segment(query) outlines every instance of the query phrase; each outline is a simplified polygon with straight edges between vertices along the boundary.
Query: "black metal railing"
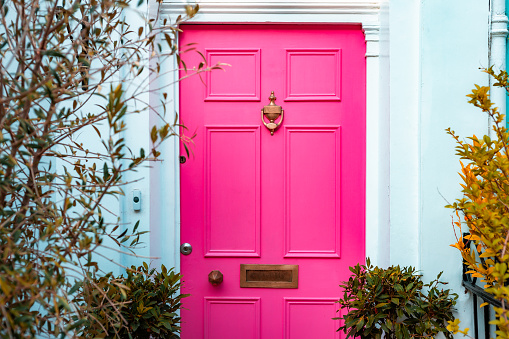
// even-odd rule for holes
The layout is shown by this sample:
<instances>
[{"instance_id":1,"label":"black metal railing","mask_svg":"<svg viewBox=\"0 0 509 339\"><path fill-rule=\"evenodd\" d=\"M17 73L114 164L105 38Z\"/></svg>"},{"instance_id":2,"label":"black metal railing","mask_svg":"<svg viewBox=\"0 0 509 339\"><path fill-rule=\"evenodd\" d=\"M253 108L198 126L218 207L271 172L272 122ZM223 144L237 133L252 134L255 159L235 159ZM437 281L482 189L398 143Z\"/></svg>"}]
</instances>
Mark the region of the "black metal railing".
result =
<instances>
[{"instance_id":1,"label":"black metal railing","mask_svg":"<svg viewBox=\"0 0 509 339\"><path fill-rule=\"evenodd\" d=\"M474 335L475 339L479 339L479 326L478 297L490 305L496 307L501 307L500 301L494 299L492 295L486 292L481 286L477 285L477 278L466 273L469 269L467 265L463 261L463 279L462 284L467 290L473 294L474 331ZM490 333L491 307L489 306L483 307L484 335L485 339L490 339ZM479 257L480 253L477 252L476 246L472 246L473 242L465 239L465 236L469 235L469 233L463 233L463 240L465 247L470 247L473 252L474 250L484 267L485 263L483 258Z\"/></svg>"}]
</instances>

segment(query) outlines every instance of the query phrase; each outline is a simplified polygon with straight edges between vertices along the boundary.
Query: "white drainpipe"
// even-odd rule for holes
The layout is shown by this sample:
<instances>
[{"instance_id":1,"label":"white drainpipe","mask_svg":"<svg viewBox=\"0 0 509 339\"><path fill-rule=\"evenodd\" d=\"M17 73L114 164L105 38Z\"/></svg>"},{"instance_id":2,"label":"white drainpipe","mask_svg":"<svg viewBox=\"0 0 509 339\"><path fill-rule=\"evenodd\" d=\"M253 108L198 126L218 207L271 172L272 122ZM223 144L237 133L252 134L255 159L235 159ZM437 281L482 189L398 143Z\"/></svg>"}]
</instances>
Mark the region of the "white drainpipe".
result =
<instances>
[{"instance_id":1,"label":"white drainpipe","mask_svg":"<svg viewBox=\"0 0 509 339\"><path fill-rule=\"evenodd\" d=\"M490 57L489 64L493 67L496 72L506 69L506 44L508 32L508 18L506 15L505 0L491 0L491 18L490 37L491 41L490 46ZM501 87L493 87L493 78L490 82L491 99L499 109L501 113L506 114L506 90Z\"/></svg>"}]
</instances>

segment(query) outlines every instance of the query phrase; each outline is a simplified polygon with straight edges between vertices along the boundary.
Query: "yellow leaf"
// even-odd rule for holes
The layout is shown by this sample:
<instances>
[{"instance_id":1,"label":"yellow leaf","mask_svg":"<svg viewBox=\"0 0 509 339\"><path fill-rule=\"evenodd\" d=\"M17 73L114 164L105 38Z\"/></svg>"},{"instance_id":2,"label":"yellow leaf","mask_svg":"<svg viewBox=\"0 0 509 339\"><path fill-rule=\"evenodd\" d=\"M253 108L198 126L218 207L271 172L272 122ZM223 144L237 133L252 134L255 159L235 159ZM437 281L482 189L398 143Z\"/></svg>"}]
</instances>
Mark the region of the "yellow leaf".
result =
<instances>
[{"instance_id":1,"label":"yellow leaf","mask_svg":"<svg viewBox=\"0 0 509 339\"><path fill-rule=\"evenodd\" d=\"M486 250L488 251L486 251L479 256L481 258L490 257L494 255L494 253L491 253L493 252Z\"/></svg>"},{"instance_id":2,"label":"yellow leaf","mask_svg":"<svg viewBox=\"0 0 509 339\"><path fill-rule=\"evenodd\" d=\"M4 294L9 296L11 291L12 290L10 286L1 279L0 280L0 287L4 293Z\"/></svg>"},{"instance_id":3,"label":"yellow leaf","mask_svg":"<svg viewBox=\"0 0 509 339\"><path fill-rule=\"evenodd\" d=\"M465 328L463 331L459 330L461 331L457 331L465 335L466 336L468 334L469 328Z\"/></svg>"},{"instance_id":4,"label":"yellow leaf","mask_svg":"<svg viewBox=\"0 0 509 339\"><path fill-rule=\"evenodd\" d=\"M471 234L464 237L464 238L468 240L470 240L477 241L481 239L476 235Z\"/></svg>"}]
</instances>

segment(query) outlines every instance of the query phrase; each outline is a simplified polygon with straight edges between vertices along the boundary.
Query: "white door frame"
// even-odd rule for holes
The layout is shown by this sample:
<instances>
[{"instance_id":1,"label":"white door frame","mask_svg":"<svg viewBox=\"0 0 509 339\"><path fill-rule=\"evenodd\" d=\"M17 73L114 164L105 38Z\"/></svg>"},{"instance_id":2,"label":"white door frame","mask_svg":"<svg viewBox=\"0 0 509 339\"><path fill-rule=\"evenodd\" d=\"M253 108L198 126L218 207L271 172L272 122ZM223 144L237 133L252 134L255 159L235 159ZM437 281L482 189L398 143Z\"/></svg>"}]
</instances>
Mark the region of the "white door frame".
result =
<instances>
[{"instance_id":1,"label":"white door frame","mask_svg":"<svg viewBox=\"0 0 509 339\"><path fill-rule=\"evenodd\" d=\"M217 1L201 0L199 14L189 23L334 23L361 24L366 40L366 101L366 216L366 256L370 257L373 264L386 266L389 262L389 171L390 165L389 146L388 111L379 107L385 107L381 94L381 85L388 85L380 83L380 42L380 1L358 0L354 2L335 0L322 1L282 0L276 2ZM162 257L162 262L179 270L180 223L179 150L178 142L174 140L166 144L161 150L164 164L151 167L151 207L158 206L157 212L151 213L150 224L151 231L150 250L152 256ZM160 84L170 84L167 91L172 103L166 112L179 112L179 89L177 81L178 72L169 72L156 82L151 83L151 87L158 88ZM174 18L183 12L186 1L176 0L162 3L162 17ZM167 65L169 70L176 66L174 59L171 65ZM153 101L159 100L159 96L153 95Z\"/></svg>"}]
</instances>

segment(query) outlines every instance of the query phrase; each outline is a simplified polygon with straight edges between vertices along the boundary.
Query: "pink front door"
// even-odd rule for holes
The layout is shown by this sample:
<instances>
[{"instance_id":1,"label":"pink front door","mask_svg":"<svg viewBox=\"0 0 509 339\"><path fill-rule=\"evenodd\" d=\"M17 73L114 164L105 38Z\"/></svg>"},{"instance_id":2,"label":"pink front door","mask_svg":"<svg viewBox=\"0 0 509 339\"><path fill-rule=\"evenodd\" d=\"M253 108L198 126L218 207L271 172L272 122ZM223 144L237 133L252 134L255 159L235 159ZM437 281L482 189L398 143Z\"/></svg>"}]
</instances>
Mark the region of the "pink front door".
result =
<instances>
[{"instance_id":1,"label":"pink front door","mask_svg":"<svg viewBox=\"0 0 509 339\"><path fill-rule=\"evenodd\" d=\"M191 243L192 253L180 256L184 292L192 295L184 300L182 339L335 339L344 337L337 330L340 322L330 319L338 315L336 301L341 294L338 284L350 277L349 266L364 261L365 249L365 40L360 26L352 25L183 25L180 46L193 43L210 64L221 62L231 66L185 80L180 83L180 114L182 122L195 137L191 157L181 165L181 243ZM298 265L298 288L266 288L240 287L240 264ZM276 104L284 108L284 120L273 136L261 122L261 109L268 104L271 91L275 92ZM256 273L250 279L286 280L289 276L275 270L264 275ZM223 282L216 286L209 283L208 276L213 269L223 273ZM201 60L199 54L187 53L186 65L197 65Z\"/></svg>"}]
</instances>

